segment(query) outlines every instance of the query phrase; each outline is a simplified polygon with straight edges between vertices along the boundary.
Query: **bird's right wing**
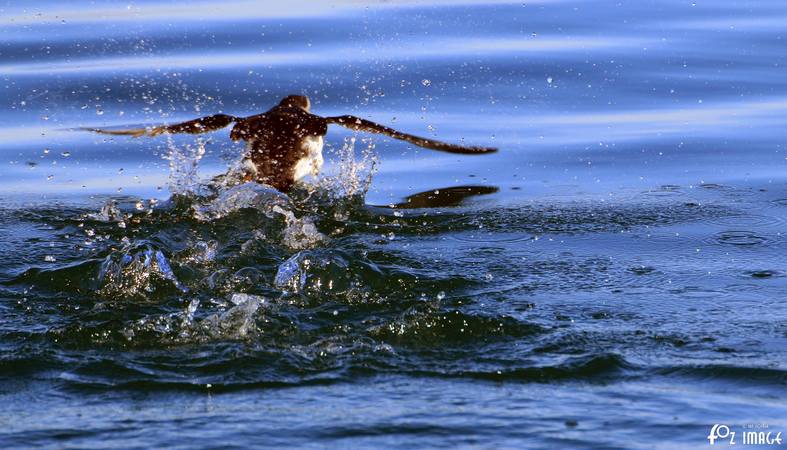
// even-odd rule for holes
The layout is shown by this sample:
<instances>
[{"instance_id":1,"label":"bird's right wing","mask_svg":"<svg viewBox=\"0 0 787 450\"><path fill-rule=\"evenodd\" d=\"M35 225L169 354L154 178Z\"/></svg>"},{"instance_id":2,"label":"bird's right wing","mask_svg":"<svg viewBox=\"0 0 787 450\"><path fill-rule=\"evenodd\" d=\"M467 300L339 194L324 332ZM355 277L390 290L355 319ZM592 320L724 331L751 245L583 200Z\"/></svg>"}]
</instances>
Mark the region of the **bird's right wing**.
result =
<instances>
[{"instance_id":1,"label":"bird's right wing","mask_svg":"<svg viewBox=\"0 0 787 450\"><path fill-rule=\"evenodd\" d=\"M172 125L167 125L144 128L117 130L112 130L97 128L81 128L82 130L91 131L102 134L113 135L121 135L137 137L144 136L156 136L167 133L187 133L194 134L205 133L217 130L223 128L241 119L233 116L221 114L214 115Z\"/></svg>"},{"instance_id":2,"label":"bird's right wing","mask_svg":"<svg viewBox=\"0 0 787 450\"><path fill-rule=\"evenodd\" d=\"M465 146L447 143L420 137L398 131L393 129L364 119L349 115L344 116L328 117L324 119L330 124L338 124L357 131L362 131L383 134L399 140L402 140L421 147L434 150L462 154L480 154L496 152L498 148L473 146Z\"/></svg>"}]
</instances>

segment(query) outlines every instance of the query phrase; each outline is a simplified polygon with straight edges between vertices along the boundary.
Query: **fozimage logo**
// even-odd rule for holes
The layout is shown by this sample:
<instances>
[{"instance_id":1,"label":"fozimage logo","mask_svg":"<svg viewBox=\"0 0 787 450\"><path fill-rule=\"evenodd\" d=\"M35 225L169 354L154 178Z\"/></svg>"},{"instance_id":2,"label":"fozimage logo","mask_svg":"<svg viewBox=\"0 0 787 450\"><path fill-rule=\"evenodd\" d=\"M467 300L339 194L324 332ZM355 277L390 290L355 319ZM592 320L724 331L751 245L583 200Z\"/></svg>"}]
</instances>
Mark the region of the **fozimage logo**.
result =
<instances>
[{"instance_id":1,"label":"fozimage logo","mask_svg":"<svg viewBox=\"0 0 787 450\"><path fill-rule=\"evenodd\" d=\"M717 439L727 439L732 433L733 439L735 433L731 432L730 428L726 425L720 424L714 424L707 438L709 441L710 445L715 445Z\"/></svg>"},{"instance_id":2,"label":"fozimage logo","mask_svg":"<svg viewBox=\"0 0 787 450\"><path fill-rule=\"evenodd\" d=\"M747 445L782 445L781 431L778 432L770 431L767 424L748 424L743 426L743 430L739 433L732 430L727 424L714 424L711 429L707 438L711 446L717 443L721 444L734 445L740 444Z\"/></svg>"}]
</instances>

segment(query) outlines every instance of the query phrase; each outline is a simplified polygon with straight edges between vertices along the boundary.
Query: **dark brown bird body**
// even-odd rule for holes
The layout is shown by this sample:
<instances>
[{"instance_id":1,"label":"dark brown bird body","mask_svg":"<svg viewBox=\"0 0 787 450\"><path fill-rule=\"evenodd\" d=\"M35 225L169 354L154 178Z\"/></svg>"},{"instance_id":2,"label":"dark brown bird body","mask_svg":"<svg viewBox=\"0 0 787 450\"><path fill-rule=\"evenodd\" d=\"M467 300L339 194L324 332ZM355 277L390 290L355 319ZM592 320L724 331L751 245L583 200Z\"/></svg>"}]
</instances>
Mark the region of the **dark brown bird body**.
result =
<instances>
[{"instance_id":1,"label":"dark brown bird body","mask_svg":"<svg viewBox=\"0 0 787 450\"><path fill-rule=\"evenodd\" d=\"M232 130L230 136L234 141L243 140L248 141L249 151L247 158L252 162L256 172L252 176L256 181L268 184L284 192L288 191L294 182L309 174L317 174L322 166L322 158L323 136L327 135L328 125L326 119L309 113L307 99L305 104L290 103L285 101L265 113L239 120Z\"/></svg>"},{"instance_id":2,"label":"dark brown bird body","mask_svg":"<svg viewBox=\"0 0 787 450\"><path fill-rule=\"evenodd\" d=\"M338 124L354 130L384 134L428 149L465 154L478 154L494 152L495 148L461 146L423 138L405 133L353 116L322 117L310 113L310 102L306 96L292 95L285 98L276 106L264 113L244 118L219 114L173 125L129 130L115 130L89 129L104 134L140 136L145 135L154 136L165 133L203 133L223 128L234 122L230 135L233 141L243 140L248 142L249 152L246 156L252 163L254 169L247 179L267 184L286 193L296 181L310 174L317 175L323 163L322 151L329 124Z\"/></svg>"}]
</instances>

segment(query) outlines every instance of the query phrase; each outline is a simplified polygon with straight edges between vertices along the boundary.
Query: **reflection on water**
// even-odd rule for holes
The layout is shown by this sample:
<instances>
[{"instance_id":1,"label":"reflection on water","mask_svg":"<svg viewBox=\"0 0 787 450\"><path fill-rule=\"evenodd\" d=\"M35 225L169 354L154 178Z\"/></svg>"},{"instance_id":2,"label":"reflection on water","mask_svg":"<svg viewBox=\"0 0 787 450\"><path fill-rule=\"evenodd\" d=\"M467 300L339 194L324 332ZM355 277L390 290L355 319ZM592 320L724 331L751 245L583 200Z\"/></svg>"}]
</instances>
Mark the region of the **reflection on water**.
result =
<instances>
[{"instance_id":1,"label":"reflection on water","mask_svg":"<svg viewBox=\"0 0 787 450\"><path fill-rule=\"evenodd\" d=\"M488 186L455 186L451 187L433 189L408 196L401 203L392 204L387 206L394 209L440 208L443 207L452 207L460 205L466 199L477 196L493 194L499 191L498 187Z\"/></svg>"},{"instance_id":2,"label":"reflection on water","mask_svg":"<svg viewBox=\"0 0 787 450\"><path fill-rule=\"evenodd\" d=\"M131 447L226 446L347 447L596 447L611 448L698 447L714 423L767 423L772 430L787 430L782 394L785 377L787 166L783 125L787 120L784 1L746 2L479 1L295 2L104 2L88 5L51 2L0 5L0 151L3 167L0 188L0 393L4 408L3 447ZM473 157L432 152L399 141L336 129L326 136L326 172L285 195L233 175L244 145L230 141L226 130L200 136L178 135L141 139L90 134L75 129L171 123L222 112L243 117L263 112L291 92L308 95L319 115L352 114L431 138L499 147L497 154Z\"/></svg>"}]
</instances>

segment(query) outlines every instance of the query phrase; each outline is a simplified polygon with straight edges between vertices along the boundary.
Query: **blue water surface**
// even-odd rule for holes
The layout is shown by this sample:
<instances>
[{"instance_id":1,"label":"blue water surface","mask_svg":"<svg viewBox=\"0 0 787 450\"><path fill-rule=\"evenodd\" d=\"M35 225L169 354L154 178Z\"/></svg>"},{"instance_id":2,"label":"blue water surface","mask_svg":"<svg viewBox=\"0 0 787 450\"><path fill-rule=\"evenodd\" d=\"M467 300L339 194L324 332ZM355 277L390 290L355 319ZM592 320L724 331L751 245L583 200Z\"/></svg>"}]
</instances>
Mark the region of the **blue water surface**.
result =
<instances>
[{"instance_id":1,"label":"blue water surface","mask_svg":"<svg viewBox=\"0 0 787 450\"><path fill-rule=\"evenodd\" d=\"M0 7L0 402L1 448L368 448L703 448L713 424L787 432L787 133L787 5L782 1L607 1L227 1L217 2L1 2ZM493 155L468 156L434 152L387 138L331 127L327 136L325 172L286 197L260 185L216 186L210 183L246 151L223 130L203 136L124 137L95 134L80 128L125 128L171 123L217 113L247 116L265 111L288 94L308 95L316 115L354 114L416 135L501 149Z\"/></svg>"}]
</instances>

